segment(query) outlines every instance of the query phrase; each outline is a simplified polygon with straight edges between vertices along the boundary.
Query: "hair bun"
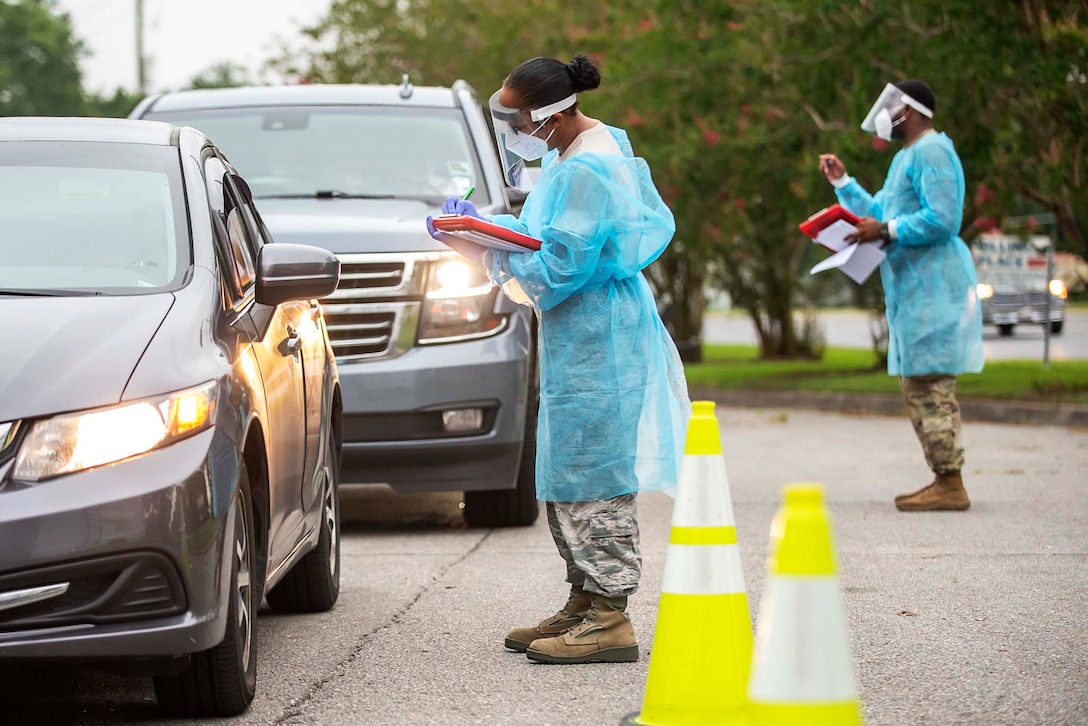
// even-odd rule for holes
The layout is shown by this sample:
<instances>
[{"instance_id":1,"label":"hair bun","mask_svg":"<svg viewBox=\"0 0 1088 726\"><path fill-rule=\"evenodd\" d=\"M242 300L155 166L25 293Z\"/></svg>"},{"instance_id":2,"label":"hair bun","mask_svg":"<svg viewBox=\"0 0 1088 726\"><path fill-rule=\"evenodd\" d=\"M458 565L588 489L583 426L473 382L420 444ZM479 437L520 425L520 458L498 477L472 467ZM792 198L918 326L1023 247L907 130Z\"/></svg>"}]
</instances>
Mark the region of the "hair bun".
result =
<instances>
[{"instance_id":1,"label":"hair bun","mask_svg":"<svg viewBox=\"0 0 1088 726\"><path fill-rule=\"evenodd\" d=\"M595 89L599 87L601 81L601 77L596 63L586 55L578 53L566 67L568 72L571 76L574 92L581 92Z\"/></svg>"}]
</instances>

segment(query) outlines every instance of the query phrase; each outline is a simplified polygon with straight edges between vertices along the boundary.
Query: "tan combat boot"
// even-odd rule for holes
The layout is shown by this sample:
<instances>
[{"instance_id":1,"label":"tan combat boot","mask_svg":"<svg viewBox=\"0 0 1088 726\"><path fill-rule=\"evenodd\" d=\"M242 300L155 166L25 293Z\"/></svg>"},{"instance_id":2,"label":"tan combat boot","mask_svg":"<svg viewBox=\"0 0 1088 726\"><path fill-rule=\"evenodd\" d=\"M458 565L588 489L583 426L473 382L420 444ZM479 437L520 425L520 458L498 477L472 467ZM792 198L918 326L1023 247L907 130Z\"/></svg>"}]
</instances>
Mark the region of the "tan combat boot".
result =
<instances>
[{"instance_id":1,"label":"tan combat boot","mask_svg":"<svg viewBox=\"0 0 1088 726\"><path fill-rule=\"evenodd\" d=\"M525 652L529 646L534 640L551 637L561 634L568 629L577 625L586 617L591 605L590 594L584 591L581 586L574 585L571 589L571 593L565 606L554 615L541 621L538 625L530 627L516 628L510 631L505 638L505 647L518 652Z\"/></svg>"},{"instance_id":2,"label":"tan combat boot","mask_svg":"<svg viewBox=\"0 0 1088 726\"><path fill-rule=\"evenodd\" d=\"M527 655L530 660L544 663L571 664L602 662L636 662L639 655L634 629L625 612L627 598L606 598L594 594L593 605L584 621L558 636L536 640L528 648Z\"/></svg>"},{"instance_id":3,"label":"tan combat boot","mask_svg":"<svg viewBox=\"0 0 1088 726\"><path fill-rule=\"evenodd\" d=\"M952 473L938 474L931 484L918 491L911 494L896 496L894 505L901 511L967 510L970 506L970 501L963 485L961 473L957 471Z\"/></svg>"}]
</instances>

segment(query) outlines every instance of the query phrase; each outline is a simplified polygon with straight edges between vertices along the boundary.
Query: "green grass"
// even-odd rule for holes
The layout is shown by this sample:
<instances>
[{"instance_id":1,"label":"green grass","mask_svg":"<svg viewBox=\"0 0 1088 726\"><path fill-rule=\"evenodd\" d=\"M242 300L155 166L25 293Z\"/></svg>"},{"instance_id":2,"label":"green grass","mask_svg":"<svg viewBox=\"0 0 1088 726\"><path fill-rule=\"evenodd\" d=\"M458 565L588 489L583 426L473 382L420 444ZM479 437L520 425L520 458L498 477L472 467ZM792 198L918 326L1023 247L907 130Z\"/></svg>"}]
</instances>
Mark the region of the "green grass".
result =
<instances>
[{"instance_id":1,"label":"green grass","mask_svg":"<svg viewBox=\"0 0 1088 726\"><path fill-rule=\"evenodd\" d=\"M876 358L870 350L845 348L828 348L820 361L795 360L761 361L756 347L737 345L703 345L704 362L684 366L688 382L691 387L715 387L725 389L785 390L864 393L899 395L898 379L874 369ZM1088 404L1088 361L1052 362L1046 371L1040 361L994 361L987 364L982 374L964 374L957 379L957 395L967 398L1007 399Z\"/></svg>"}]
</instances>

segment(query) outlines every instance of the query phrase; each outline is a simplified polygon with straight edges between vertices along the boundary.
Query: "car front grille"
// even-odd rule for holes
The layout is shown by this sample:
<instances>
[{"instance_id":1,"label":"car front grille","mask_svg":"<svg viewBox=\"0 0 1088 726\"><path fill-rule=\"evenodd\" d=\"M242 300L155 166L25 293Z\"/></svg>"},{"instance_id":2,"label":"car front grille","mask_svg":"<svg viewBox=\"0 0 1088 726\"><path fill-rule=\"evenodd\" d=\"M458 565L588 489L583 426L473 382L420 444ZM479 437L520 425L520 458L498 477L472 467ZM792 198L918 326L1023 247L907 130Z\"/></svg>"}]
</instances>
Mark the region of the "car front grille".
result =
<instances>
[{"instance_id":1,"label":"car front grille","mask_svg":"<svg viewBox=\"0 0 1088 726\"><path fill-rule=\"evenodd\" d=\"M396 312L352 312L345 309L331 309L327 305L326 314L330 321L328 325L329 337L338 359L373 357L384 355L388 350L392 339L392 333L396 320Z\"/></svg>"},{"instance_id":2,"label":"car front grille","mask_svg":"<svg viewBox=\"0 0 1088 726\"><path fill-rule=\"evenodd\" d=\"M340 254L341 276L337 291L321 301L331 342L338 363L390 358L401 355L414 345L426 280L427 263L440 257L438 253L409 253L401 254Z\"/></svg>"},{"instance_id":3,"label":"car front grille","mask_svg":"<svg viewBox=\"0 0 1088 726\"><path fill-rule=\"evenodd\" d=\"M997 292L987 301L994 312L1016 312L1021 307L1023 296L1019 293L1009 293Z\"/></svg>"},{"instance_id":4,"label":"car front grille","mask_svg":"<svg viewBox=\"0 0 1088 726\"><path fill-rule=\"evenodd\" d=\"M376 290L395 288L399 286L404 278L405 266L404 262L391 262L387 263L373 262L347 262L342 264L341 276L338 289L345 290Z\"/></svg>"}]
</instances>

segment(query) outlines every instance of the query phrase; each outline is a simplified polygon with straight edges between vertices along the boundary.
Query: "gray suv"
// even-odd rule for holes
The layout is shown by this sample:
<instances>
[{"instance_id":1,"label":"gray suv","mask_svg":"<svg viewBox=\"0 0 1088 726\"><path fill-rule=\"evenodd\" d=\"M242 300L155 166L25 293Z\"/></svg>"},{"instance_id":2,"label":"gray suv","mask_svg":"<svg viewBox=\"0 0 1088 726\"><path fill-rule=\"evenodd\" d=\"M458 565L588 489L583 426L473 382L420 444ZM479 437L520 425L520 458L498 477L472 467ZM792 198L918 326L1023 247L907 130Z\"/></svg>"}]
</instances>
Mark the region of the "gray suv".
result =
<instances>
[{"instance_id":1,"label":"gray suv","mask_svg":"<svg viewBox=\"0 0 1088 726\"><path fill-rule=\"evenodd\" d=\"M343 482L384 483L405 492L464 490L464 516L471 526L529 525L536 519L535 440L537 410L536 327L532 308L513 304L477 267L428 236L423 219L438 213L444 198L472 193L472 200L483 213L510 213L525 193L505 185L489 118L469 85L459 81L451 87L414 87L406 81L403 85L307 85L185 91L146 98L130 116L196 127L213 139L250 183L255 201L275 240L320 246L337 254L343 267L338 291L322 302L339 370L343 396Z\"/></svg>"}]
</instances>

